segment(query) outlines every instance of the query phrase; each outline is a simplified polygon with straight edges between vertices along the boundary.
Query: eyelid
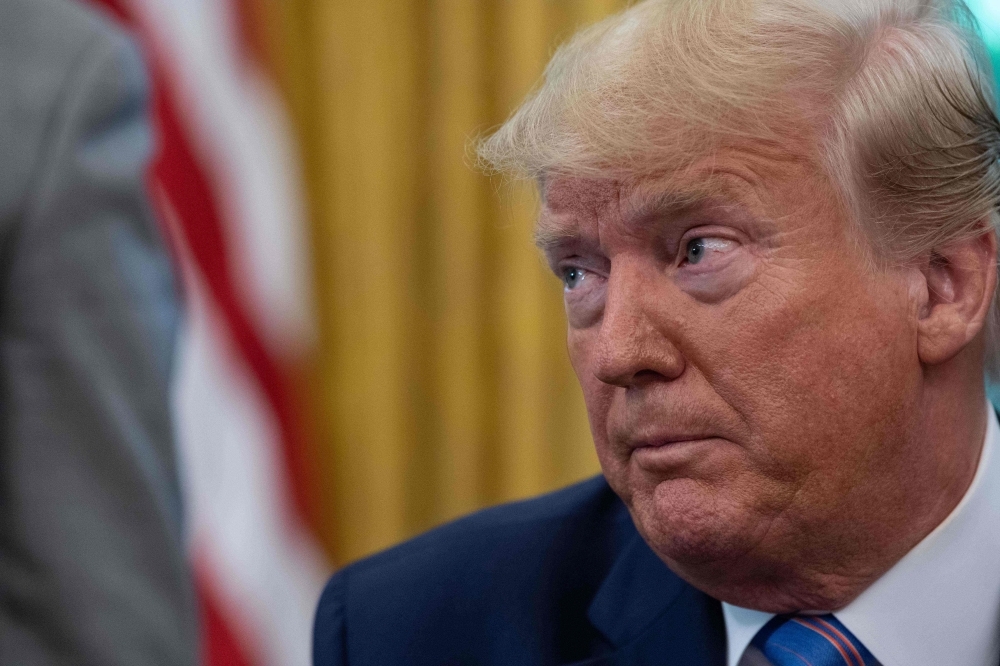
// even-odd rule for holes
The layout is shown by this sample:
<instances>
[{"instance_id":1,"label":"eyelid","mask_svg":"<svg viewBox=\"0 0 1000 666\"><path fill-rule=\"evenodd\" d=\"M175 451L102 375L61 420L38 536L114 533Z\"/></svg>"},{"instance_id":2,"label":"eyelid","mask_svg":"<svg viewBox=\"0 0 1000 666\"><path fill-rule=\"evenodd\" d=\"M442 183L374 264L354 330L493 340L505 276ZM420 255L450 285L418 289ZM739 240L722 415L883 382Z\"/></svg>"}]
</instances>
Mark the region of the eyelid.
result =
<instances>
[{"instance_id":1,"label":"eyelid","mask_svg":"<svg viewBox=\"0 0 1000 666\"><path fill-rule=\"evenodd\" d=\"M557 276L561 276L567 269L575 268L583 270L589 274L601 277L607 277L607 268L597 266L599 262L582 257L578 255L557 259L552 265L553 269Z\"/></svg>"},{"instance_id":2,"label":"eyelid","mask_svg":"<svg viewBox=\"0 0 1000 666\"><path fill-rule=\"evenodd\" d=\"M719 225L700 225L686 230L681 237L680 242L682 246L691 240L698 238L720 238L741 243L746 243L746 237L744 233L732 227Z\"/></svg>"}]
</instances>

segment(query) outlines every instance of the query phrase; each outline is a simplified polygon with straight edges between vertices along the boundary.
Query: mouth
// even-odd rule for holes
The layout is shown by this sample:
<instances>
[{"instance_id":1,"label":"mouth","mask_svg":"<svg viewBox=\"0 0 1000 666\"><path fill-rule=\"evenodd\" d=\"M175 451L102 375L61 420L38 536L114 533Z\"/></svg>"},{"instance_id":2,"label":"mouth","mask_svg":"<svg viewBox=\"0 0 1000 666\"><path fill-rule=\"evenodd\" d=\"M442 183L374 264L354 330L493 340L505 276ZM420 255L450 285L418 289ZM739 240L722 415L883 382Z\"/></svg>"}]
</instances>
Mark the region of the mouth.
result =
<instances>
[{"instance_id":1,"label":"mouth","mask_svg":"<svg viewBox=\"0 0 1000 666\"><path fill-rule=\"evenodd\" d=\"M632 448L631 455L640 468L653 472L669 472L703 459L713 450L726 443L725 439L709 434L694 434L662 438L630 444Z\"/></svg>"},{"instance_id":2,"label":"mouth","mask_svg":"<svg viewBox=\"0 0 1000 666\"><path fill-rule=\"evenodd\" d=\"M630 449L657 449L687 442L694 442L718 439L717 435L706 433L691 433L689 434L665 435L649 438L639 439L629 442Z\"/></svg>"}]
</instances>

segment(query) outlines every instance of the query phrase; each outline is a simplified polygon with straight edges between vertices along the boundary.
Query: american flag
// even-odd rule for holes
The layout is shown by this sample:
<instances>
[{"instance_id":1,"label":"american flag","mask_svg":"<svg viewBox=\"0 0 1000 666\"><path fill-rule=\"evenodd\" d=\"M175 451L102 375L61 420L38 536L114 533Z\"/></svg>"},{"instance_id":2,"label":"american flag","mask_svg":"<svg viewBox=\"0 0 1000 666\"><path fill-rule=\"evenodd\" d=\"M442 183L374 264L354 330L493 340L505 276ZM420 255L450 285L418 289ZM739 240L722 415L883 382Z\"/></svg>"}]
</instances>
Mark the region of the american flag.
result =
<instances>
[{"instance_id":1,"label":"american flag","mask_svg":"<svg viewBox=\"0 0 1000 666\"><path fill-rule=\"evenodd\" d=\"M150 192L180 266L187 317L179 345L174 391L178 447L186 496L188 545L201 607L204 664L212 666L305 666L311 662L311 618L329 567L309 525L303 450L304 424L294 388L296 370L312 343L311 274L298 164L291 129L276 86L247 29L251 16L240 0L90 0L110 11L132 31L144 48L152 82L152 115L160 144L149 176Z\"/></svg>"}]
</instances>

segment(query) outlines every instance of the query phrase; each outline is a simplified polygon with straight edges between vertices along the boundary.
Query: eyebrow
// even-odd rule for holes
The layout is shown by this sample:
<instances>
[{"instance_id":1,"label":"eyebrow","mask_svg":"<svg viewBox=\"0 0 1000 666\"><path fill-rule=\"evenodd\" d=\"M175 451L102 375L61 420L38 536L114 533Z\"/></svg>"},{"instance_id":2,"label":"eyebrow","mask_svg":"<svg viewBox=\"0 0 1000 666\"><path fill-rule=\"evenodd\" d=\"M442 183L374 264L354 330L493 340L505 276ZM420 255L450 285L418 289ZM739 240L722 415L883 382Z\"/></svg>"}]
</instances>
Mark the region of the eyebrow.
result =
<instances>
[{"instance_id":1,"label":"eyebrow","mask_svg":"<svg viewBox=\"0 0 1000 666\"><path fill-rule=\"evenodd\" d=\"M536 225L534 232L534 243L539 250L546 254L559 247L566 245L579 239L578 235L569 229L558 225L545 224L540 220Z\"/></svg>"},{"instance_id":2,"label":"eyebrow","mask_svg":"<svg viewBox=\"0 0 1000 666\"><path fill-rule=\"evenodd\" d=\"M649 194L643 194L633 191L623 198L623 216L625 223L631 225L647 221L652 218L667 214L681 212L717 201L719 191L715 188L705 188L680 192L668 189ZM534 242L537 248L544 253L580 240L572 228L557 224L546 223L544 216L540 216L534 231Z\"/></svg>"},{"instance_id":3,"label":"eyebrow","mask_svg":"<svg viewBox=\"0 0 1000 666\"><path fill-rule=\"evenodd\" d=\"M677 213L718 202L719 193L718 189L708 187L681 192L673 190L663 190L649 194L634 193L625 199L623 219L628 224L646 221L651 218L673 213Z\"/></svg>"}]
</instances>

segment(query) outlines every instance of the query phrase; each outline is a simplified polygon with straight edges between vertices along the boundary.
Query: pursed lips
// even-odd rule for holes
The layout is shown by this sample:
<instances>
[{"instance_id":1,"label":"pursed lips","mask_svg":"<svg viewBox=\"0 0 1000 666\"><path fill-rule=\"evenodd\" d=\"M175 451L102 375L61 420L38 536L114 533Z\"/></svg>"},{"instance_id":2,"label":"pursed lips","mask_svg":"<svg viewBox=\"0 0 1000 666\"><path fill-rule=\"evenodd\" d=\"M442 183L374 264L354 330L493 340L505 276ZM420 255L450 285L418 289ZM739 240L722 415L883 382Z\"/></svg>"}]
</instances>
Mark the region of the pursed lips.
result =
<instances>
[{"instance_id":1,"label":"pursed lips","mask_svg":"<svg viewBox=\"0 0 1000 666\"><path fill-rule=\"evenodd\" d=\"M720 438L716 435L712 434L679 434L677 435L666 435L653 438L636 440L628 442L629 447L633 449L650 448L660 448L674 444L692 441L700 441Z\"/></svg>"},{"instance_id":2,"label":"pursed lips","mask_svg":"<svg viewBox=\"0 0 1000 666\"><path fill-rule=\"evenodd\" d=\"M674 432L634 438L625 441L627 456L642 468L659 475L664 473L671 474L699 460L705 460L708 453L727 443L725 439L713 433L699 432Z\"/></svg>"}]
</instances>

